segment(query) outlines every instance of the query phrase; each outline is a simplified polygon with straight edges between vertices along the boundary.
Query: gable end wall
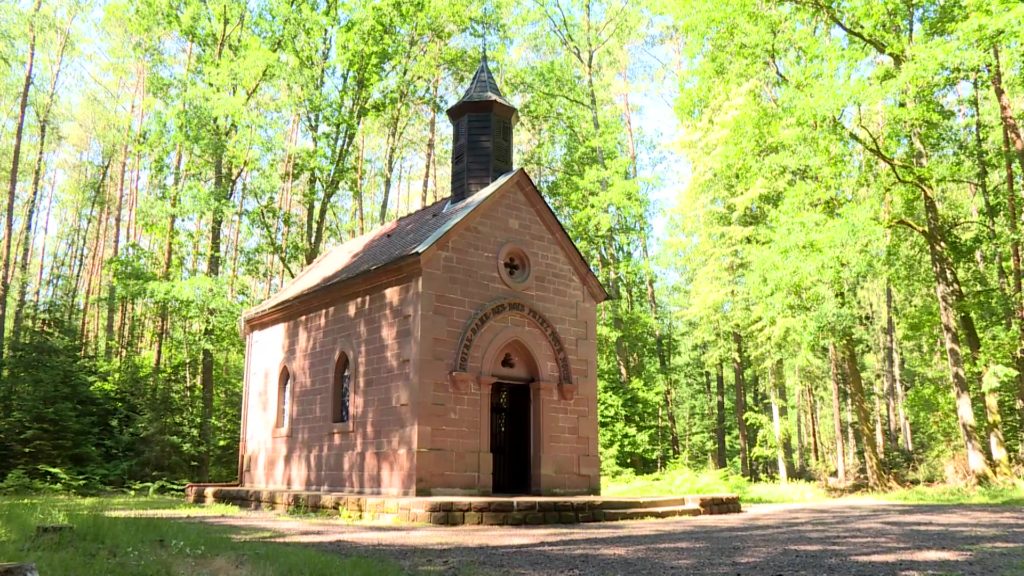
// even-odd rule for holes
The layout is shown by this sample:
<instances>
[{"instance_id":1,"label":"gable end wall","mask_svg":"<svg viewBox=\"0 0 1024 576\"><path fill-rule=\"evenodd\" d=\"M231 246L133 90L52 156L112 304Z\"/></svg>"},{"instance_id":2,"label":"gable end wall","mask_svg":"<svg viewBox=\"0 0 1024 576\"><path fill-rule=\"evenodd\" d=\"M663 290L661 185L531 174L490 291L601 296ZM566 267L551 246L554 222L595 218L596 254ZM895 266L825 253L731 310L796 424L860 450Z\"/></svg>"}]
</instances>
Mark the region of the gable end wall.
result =
<instances>
[{"instance_id":1,"label":"gable end wall","mask_svg":"<svg viewBox=\"0 0 1024 576\"><path fill-rule=\"evenodd\" d=\"M498 192L423 256L421 344L417 361L420 394L417 406L419 415L416 487L418 494L488 493L491 483L491 461L489 451L489 401L486 381L459 390L450 381L461 336L468 322L484 304L503 297L521 301L543 314L556 328L569 355L576 392L572 400L559 396L556 358L542 333L523 316L508 314L490 322L475 340L467 372L476 376L488 368L482 366L486 343L501 340L501 334L523 334L535 352L542 385L534 392L534 403L541 402L544 414L533 422L533 492L548 494L599 493L596 366L596 304L564 252L537 213L540 197L525 178L510 182L511 189ZM531 261L532 274L525 290L510 289L498 275L498 251L509 241L525 249Z\"/></svg>"}]
</instances>

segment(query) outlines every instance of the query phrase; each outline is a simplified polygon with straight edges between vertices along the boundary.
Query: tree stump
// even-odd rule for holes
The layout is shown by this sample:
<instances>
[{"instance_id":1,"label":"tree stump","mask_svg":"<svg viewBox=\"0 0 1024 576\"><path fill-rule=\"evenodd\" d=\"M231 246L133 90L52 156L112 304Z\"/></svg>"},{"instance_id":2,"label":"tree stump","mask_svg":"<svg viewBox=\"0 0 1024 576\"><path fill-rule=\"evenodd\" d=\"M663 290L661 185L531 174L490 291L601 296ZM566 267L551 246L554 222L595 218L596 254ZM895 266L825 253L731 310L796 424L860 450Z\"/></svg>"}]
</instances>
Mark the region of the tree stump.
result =
<instances>
[{"instance_id":1,"label":"tree stump","mask_svg":"<svg viewBox=\"0 0 1024 576\"><path fill-rule=\"evenodd\" d=\"M72 531L75 526L68 524L52 524L48 525L36 525L36 535L40 536L60 534Z\"/></svg>"},{"instance_id":2,"label":"tree stump","mask_svg":"<svg viewBox=\"0 0 1024 576\"><path fill-rule=\"evenodd\" d=\"M34 563L0 563L0 576L39 576L39 574Z\"/></svg>"}]
</instances>

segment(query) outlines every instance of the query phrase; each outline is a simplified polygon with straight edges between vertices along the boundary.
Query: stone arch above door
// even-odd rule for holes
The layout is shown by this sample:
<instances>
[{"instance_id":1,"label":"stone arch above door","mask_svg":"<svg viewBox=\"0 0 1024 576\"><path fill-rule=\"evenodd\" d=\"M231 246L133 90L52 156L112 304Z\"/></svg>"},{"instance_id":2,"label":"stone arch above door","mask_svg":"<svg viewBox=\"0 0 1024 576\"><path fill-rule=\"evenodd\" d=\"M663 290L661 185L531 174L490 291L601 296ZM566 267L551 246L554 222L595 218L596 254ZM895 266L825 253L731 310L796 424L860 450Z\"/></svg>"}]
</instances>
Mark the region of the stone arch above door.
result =
<instances>
[{"instance_id":1,"label":"stone arch above door","mask_svg":"<svg viewBox=\"0 0 1024 576\"><path fill-rule=\"evenodd\" d=\"M575 383L572 377L570 358L556 327L538 310L519 300L502 298L490 302L479 309L466 324L460 339L450 380L457 390L464 389L480 378L491 378L503 376L514 377L523 367L500 366L506 352L513 354L518 350L526 363L534 362L535 380L555 381L561 396L570 400L575 394ZM495 334L496 322L510 316L522 318L516 325L503 326ZM543 363L545 358L551 358L555 368L550 379ZM470 365L479 367L473 370ZM525 377L525 373L518 376Z\"/></svg>"}]
</instances>

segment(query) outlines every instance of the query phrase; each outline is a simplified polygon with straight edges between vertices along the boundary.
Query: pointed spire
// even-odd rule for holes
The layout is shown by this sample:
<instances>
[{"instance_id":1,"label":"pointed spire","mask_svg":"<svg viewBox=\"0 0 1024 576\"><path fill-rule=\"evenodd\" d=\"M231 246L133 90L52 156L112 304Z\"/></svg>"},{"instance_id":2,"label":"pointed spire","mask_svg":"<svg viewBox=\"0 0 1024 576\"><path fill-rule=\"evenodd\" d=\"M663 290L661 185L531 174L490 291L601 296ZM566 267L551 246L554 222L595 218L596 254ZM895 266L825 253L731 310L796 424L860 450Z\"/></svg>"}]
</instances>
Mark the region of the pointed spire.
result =
<instances>
[{"instance_id":1,"label":"pointed spire","mask_svg":"<svg viewBox=\"0 0 1024 576\"><path fill-rule=\"evenodd\" d=\"M492 101L496 101L515 110L515 108L502 94L489 68L486 54L486 50L484 50L481 57L481 62L472 79L466 91L460 100L450 108L454 108L465 102Z\"/></svg>"}]
</instances>

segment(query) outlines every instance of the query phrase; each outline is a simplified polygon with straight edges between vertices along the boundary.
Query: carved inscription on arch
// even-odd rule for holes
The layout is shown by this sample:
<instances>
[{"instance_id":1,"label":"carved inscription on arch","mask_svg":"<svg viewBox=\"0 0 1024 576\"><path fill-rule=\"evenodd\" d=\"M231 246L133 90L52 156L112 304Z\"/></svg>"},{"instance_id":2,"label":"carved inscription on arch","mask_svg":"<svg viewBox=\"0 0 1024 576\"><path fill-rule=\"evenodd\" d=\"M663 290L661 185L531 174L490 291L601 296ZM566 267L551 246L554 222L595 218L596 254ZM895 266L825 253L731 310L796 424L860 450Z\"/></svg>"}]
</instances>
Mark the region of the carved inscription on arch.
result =
<instances>
[{"instance_id":1,"label":"carved inscription on arch","mask_svg":"<svg viewBox=\"0 0 1024 576\"><path fill-rule=\"evenodd\" d=\"M469 321L460 340L455 368L455 372L467 372L469 360L473 345L476 339L488 323L499 317L509 314L519 314L529 319L543 334L551 347L555 357L559 373L559 384L566 385L572 384L569 355L566 351L556 328L538 311L519 300L501 299L489 303L482 307Z\"/></svg>"}]
</instances>

